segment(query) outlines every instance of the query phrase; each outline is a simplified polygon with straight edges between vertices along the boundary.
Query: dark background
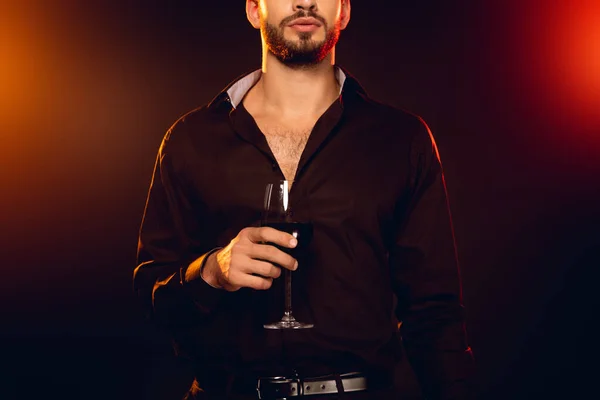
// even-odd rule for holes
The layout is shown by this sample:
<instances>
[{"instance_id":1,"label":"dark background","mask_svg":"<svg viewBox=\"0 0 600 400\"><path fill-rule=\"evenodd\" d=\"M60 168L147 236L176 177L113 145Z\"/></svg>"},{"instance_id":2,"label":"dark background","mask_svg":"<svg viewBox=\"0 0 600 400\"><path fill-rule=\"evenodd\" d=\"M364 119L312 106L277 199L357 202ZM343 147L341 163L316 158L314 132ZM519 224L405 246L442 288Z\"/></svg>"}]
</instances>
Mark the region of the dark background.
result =
<instances>
[{"instance_id":1,"label":"dark background","mask_svg":"<svg viewBox=\"0 0 600 400\"><path fill-rule=\"evenodd\" d=\"M173 360L168 340L143 320L131 288L138 231L156 152L166 130L183 113L207 102L235 77L260 65L260 38L245 20L243 1L84 1L8 2L0 4L0 313L0 398L80 398L177 399L190 381L189 369ZM478 365L482 398L541 398L545 396L572 398L595 391L598 368L596 271L600 265L600 184L600 7L596 1L412 1L354 0L352 21L338 46L338 61L357 77L373 97L417 113L428 122L437 140L445 170L461 263L469 337Z\"/></svg>"}]
</instances>

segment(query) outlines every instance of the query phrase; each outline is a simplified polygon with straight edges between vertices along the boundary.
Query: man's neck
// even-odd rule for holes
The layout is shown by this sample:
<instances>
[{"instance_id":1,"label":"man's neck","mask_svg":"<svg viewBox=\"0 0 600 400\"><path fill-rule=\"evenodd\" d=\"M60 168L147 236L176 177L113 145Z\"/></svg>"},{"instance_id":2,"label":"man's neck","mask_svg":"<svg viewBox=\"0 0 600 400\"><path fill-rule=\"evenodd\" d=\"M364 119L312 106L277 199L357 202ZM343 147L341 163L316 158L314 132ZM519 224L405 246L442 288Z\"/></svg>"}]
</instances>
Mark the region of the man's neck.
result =
<instances>
[{"instance_id":1,"label":"man's neck","mask_svg":"<svg viewBox=\"0 0 600 400\"><path fill-rule=\"evenodd\" d=\"M339 95L339 84L336 78L333 63L333 53L317 65L305 68L291 68L283 64L270 53L264 56L262 69L263 73L260 80L248 94L254 104L260 104L263 112L268 114L293 117L320 114L325 111Z\"/></svg>"}]
</instances>

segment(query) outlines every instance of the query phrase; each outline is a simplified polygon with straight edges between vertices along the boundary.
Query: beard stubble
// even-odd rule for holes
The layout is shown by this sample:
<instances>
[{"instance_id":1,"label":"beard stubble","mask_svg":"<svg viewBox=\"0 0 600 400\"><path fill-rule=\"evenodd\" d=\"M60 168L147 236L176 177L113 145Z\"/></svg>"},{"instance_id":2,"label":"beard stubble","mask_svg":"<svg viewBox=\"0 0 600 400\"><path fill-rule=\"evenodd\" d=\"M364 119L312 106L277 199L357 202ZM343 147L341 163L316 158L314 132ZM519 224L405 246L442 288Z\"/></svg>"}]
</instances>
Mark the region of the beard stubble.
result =
<instances>
[{"instance_id":1,"label":"beard stubble","mask_svg":"<svg viewBox=\"0 0 600 400\"><path fill-rule=\"evenodd\" d=\"M335 46L339 39L340 31L339 26L335 26L328 30L327 22L322 17L310 12L301 11L282 20L278 27L265 21L261 26L266 43L269 52L273 54L277 59L285 65L292 68L308 68L318 64L325 59ZM313 32L298 32L298 41L287 40L284 35L284 30L287 25L294 20L303 17L311 17L320 21L327 32L324 40L318 42L313 40Z\"/></svg>"}]
</instances>

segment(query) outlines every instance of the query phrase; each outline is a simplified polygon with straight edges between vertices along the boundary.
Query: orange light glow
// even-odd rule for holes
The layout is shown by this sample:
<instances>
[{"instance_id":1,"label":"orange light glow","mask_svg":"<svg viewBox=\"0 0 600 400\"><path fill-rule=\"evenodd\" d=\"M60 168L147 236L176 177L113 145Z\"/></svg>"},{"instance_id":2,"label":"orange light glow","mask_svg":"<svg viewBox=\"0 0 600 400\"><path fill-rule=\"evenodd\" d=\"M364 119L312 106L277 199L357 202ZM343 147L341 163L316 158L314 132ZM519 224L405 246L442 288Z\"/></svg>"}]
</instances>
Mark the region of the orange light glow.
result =
<instances>
[{"instance_id":1,"label":"orange light glow","mask_svg":"<svg viewBox=\"0 0 600 400\"><path fill-rule=\"evenodd\" d=\"M30 30L22 16L11 10L7 13L4 14L0 21L0 122L5 122L21 117L30 110L32 93L35 93L35 88L32 84L32 77L35 76L34 70L37 63L32 56L37 53L38 57L41 49L35 49L35 44ZM4 135L8 134L7 130L3 130Z\"/></svg>"},{"instance_id":2,"label":"orange light glow","mask_svg":"<svg viewBox=\"0 0 600 400\"><path fill-rule=\"evenodd\" d=\"M579 107L590 113L589 117L600 118L600 2L596 1L580 2L567 2L559 15L563 21L557 28L557 39L562 39L558 53L558 71L564 76L558 76L557 84L562 87L561 91L571 99Z\"/></svg>"},{"instance_id":3,"label":"orange light glow","mask_svg":"<svg viewBox=\"0 0 600 400\"><path fill-rule=\"evenodd\" d=\"M570 126L580 130L597 132L600 140L600 2L596 0L582 0L570 2L538 1L523 2L527 5L526 10L520 10L520 28L514 37L514 45L520 52L517 74L522 75L519 81L525 85L525 96L531 104L531 108L555 123Z\"/></svg>"}]
</instances>

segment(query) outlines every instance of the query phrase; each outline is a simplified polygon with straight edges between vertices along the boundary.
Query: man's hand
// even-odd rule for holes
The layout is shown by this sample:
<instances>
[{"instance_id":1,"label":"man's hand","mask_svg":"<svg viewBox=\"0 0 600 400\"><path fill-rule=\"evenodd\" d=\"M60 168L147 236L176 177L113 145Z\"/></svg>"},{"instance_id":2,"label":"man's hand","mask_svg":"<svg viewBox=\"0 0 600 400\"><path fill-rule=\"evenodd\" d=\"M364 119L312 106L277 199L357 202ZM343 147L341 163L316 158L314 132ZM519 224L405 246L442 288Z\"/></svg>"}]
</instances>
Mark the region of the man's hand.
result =
<instances>
[{"instance_id":1,"label":"man's hand","mask_svg":"<svg viewBox=\"0 0 600 400\"><path fill-rule=\"evenodd\" d=\"M294 258L275 247L264 243L270 243L287 248L295 248L298 241L290 234L267 227L245 228L223 249L209 256L202 274L202 279L213 286L222 288L228 291L236 291L243 287L252 288L258 290L266 290L270 288L274 278L278 278L281 274L281 267L294 271L297 267L297 262Z\"/></svg>"}]
</instances>

